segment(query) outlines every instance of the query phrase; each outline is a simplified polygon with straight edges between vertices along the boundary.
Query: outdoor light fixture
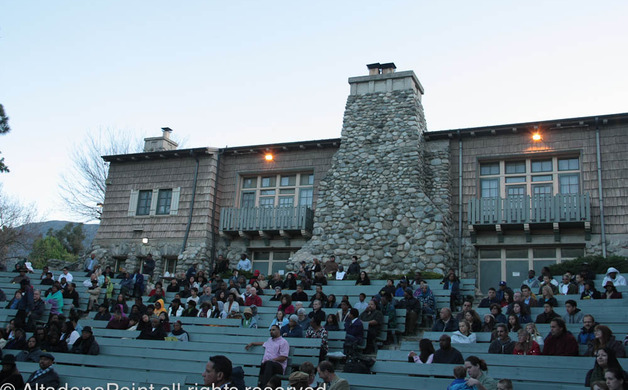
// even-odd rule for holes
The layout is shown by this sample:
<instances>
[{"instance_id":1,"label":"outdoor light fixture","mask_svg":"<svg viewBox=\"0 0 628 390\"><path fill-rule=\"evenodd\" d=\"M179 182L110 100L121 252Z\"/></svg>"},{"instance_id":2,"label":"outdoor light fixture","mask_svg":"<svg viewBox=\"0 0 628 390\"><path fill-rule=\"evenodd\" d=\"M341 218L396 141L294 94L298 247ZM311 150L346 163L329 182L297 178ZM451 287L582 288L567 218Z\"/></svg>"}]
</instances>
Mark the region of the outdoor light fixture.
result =
<instances>
[{"instance_id":1,"label":"outdoor light fixture","mask_svg":"<svg viewBox=\"0 0 628 390\"><path fill-rule=\"evenodd\" d=\"M537 142L542 140L542 137L540 133L536 132L537 133L533 133L532 138L533 141Z\"/></svg>"},{"instance_id":2,"label":"outdoor light fixture","mask_svg":"<svg viewBox=\"0 0 628 390\"><path fill-rule=\"evenodd\" d=\"M274 157L271 153L266 153L264 157L266 161L269 161L267 162L273 161Z\"/></svg>"},{"instance_id":3,"label":"outdoor light fixture","mask_svg":"<svg viewBox=\"0 0 628 390\"><path fill-rule=\"evenodd\" d=\"M145 238L142 238L142 243L144 244L148 244L149 240L147 237L143 237Z\"/></svg>"}]
</instances>

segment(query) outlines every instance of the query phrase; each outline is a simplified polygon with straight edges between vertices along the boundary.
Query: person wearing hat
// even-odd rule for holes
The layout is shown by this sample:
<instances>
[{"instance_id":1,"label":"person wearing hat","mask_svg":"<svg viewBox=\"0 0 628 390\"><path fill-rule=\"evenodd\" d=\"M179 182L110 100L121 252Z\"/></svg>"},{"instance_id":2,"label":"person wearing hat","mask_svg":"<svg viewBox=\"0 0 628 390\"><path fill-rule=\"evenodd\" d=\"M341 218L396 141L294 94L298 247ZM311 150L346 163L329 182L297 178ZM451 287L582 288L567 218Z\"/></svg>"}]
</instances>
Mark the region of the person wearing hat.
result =
<instances>
[{"instance_id":1,"label":"person wearing hat","mask_svg":"<svg viewBox=\"0 0 628 390\"><path fill-rule=\"evenodd\" d=\"M245 308L243 312L243 316L242 320L241 327L246 328L257 328L257 316L253 314L253 312L252 308L255 308L254 304L253 306Z\"/></svg>"},{"instance_id":2,"label":"person wearing hat","mask_svg":"<svg viewBox=\"0 0 628 390\"><path fill-rule=\"evenodd\" d=\"M99 355L99 346L93 335L92 327L88 326L84 326L82 330L80 338L75 341L71 349L71 352L76 354L91 355Z\"/></svg>"},{"instance_id":3,"label":"person wearing hat","mask_svg":"<svg viewBox=\"0 0 628 390\"><path fill-rule=\"evenodd\" d=\"M289 385L292 389L299 390L303 390L309 386L309 376L307 373L299 371L295 371L290 374L288 381L289 381Z\"/></svg>"},{"instance_id":4,"label":"person wearing hat","mask_svg":"<svg viewBox=\"0 0 628 390\"><path fill-rule=\"evenodd\" d=\"M199 312L199 311L196 307L197 302L194 300L188 300L187 303L187 308L183 311L182 316L183 317L197 317Z\"/></svg>"},{"instance_id":5,"label":"person wearing hat","mask_svg":"<svg viewBox=\"0 0 628 390\"><path fill-rule=\"evenodd\" d=\"M16 363L16 358L11 354L7 354L2 357L1 363L2 365L2 371L0 371L0 384L2 388L22 389L24 386L24 382L21 374L17 368ZM6 384L12 385L14 387L7 386L3 386Z\"/></svg>"},{"instance_id":6,"label":"person wearing hat","mask_svg":"<svg viewBox=\"0 0 628 390\"><path fill-rule=\"evenodd\" d=\"M60 380L59 376L52 366L53 366L55 360L53 355L49 353L43 353L40 355L39 366L40 368L31 374L26 382L26 384L31 386L31 388L41 388L43 387L48 388L50 387L56 389L60 387Z\"/></svg>"},{"instance_id":7,"label":"person wearing hat","mask_svg":"<svg viewBox=\"0 0 628 390\"><path fill-rule=\"evenodd\" d=\"M603 278L602 286L606 287L608 281L612 282L614 286L626 286L627 284L626 279L621 275L619 275L619 271L616 268L612 267L608 267L606 275L604 279Z\"/></svg>"},{"instance_id":8,"label":"person wearing hat","mask_svg":"<svg viewBox=\"0 0 628 390\"><path fill-rule=\"evenodd\" d=\"M19 271L19 275L14 277L11 281L11 283L19 284L22 280L28 280L30 285L30 281L27 275L25 274L29 271L24 267L20 267L18 271Z\"/></svg>"},{"instance_id":9,"label":"person wearing hat","mask_svg":"<svg viewBox=\"0 0 628 390\"><path fill-rule=\"evenodd\" d=\"M513 296L513 292L511 288L507 286L507 282L502 280L499 284L499 289L496 293L496 296L500 303L504 300L504 293L508 293L511 298Z\"/></svg>"}]
</instances>

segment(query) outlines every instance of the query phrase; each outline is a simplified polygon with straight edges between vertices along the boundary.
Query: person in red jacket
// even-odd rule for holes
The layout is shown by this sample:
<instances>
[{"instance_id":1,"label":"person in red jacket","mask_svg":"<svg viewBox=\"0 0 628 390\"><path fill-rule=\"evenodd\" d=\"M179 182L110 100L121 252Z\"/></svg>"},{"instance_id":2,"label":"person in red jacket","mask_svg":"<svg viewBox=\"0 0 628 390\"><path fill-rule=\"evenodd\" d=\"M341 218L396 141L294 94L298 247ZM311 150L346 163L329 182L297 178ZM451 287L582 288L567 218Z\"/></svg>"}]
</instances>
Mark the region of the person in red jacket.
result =
<instances>
[{"instance_id":1,"label":"person in red jacket","mask_svg":"<svg viewBox=\"0 0 628 390\"><path fill-rule=\"evenodd\" d=\"M251 287L250 291L252 295L250 295L246 298L245 303L246 306L250 306L254 305L258 307L262 307L262 299L257 295L257 291L255 287Z\"/></svg>"},{"instance_id":2,"label":"person in red jacket","mask_svg":"<svg viewBox=\"0 0 628 390\"><path fill-rule=\"evenodd\" d=\"M571 333L567 331L565 323L562 318L555 318L551 320L550 327L550 331L551 333L545 340L543 351L543 355L566 356L578 356L579 349L578 344L575 338Z\"/></svg>"}]
</instances>

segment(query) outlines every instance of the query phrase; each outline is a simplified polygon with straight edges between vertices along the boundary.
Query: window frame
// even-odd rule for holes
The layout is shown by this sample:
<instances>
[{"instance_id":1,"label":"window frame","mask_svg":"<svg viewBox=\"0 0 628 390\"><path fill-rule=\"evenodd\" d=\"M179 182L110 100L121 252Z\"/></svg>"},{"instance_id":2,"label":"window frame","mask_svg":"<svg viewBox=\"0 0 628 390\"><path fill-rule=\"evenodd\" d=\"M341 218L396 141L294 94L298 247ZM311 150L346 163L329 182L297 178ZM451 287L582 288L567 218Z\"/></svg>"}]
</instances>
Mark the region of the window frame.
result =
<instances>
[{"instance_id":1,"label":"window frame","mask_svg":"<svg viewBox=\"0 0 628 390\"><path fill-rule=\"evenodd\" d=\"M239 208L260 207L288 207L292 208L302 206L313 207L314 191L314 173L310 171L291 171L287 172L254 174L240 174L237 200ZM305 190L311 190L311 196L302 198L307 200L308 204L303 204L301 193ZM250 205L251 199L245 199L245 194L251 194L254 193L254 206ZM288 198L292 199L291 203ZM255 187L251 186L255 183Z\"/></svg>"},{"instance_id":2,"label":"window frame","mask_svg":"<svg viewBox=\"0 0 628 390\"><path fill-rule=\"evenodd\" d=\"M491 160L479 160L477 192L479 198L490 198L495 196L484 196L485 192L484 183L488 181L498 180L497 197L504 199L508 197L509 187L525 186L525 195L534 195L535 188L551 185L551 195L562 194L582 194L582 155L568 154L567 155L539 156L529 156L504 159L499 161ZM570 188L570 192L562 192L561 181L563 177L577 177L577 183L569 183ZM520 165L517 169L508 168L523 162L525 166L524 173ZM541 163L540 167L533 168L533 164ZM549 164L553 170L547 170ZM567 161L567 168L563 161ZM576 165L578 169L571 169ZM577 191L573 192L575 186Z\"/></svg>"}]
</instances>

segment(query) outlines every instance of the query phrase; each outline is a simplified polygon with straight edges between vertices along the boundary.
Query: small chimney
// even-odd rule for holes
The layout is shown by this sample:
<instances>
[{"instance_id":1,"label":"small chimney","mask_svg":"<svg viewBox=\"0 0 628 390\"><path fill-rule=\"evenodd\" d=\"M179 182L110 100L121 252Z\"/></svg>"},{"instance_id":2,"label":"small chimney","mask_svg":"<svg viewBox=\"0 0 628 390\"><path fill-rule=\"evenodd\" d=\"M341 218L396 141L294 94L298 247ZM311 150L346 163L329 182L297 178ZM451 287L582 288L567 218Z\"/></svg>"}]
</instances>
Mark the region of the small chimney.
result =
<instances>
[{"instance_id":1,"label":"small chimney","mask_svg":"<svg viewBox=\"0 0 628 390\"><path fill-rule=\"evenodd\" d=\"M395 64L391 62L392 63L386 63L382 64L378 63L367 64L367 68L369 69L369 76L381 74L389 74L394 73L396 68Z\"/></svg>"},{"instance_id":2,"label":"small chimney","mask_svg":"<svg viewBox=\"0 0 628 390\"><path fill-rule=\"evenodd\" d=\"M389 74L394 73L396 68L395 64L391 62L391 63L380 64L381 73L384 74Z\"/></svg>"},{"instance_id":3,"label":"small chimney","mask_svg":"<svg viewBox=\"0 0 628 390\"><path fill-rule=\"evenodd\" d=\"M367 64L367 68L369 69L369 76L381 74L380 64L378 63L375 63L371 64Z\"/></svg>"},{"instance_id":4,"label":"small chimney","mask_svg":"<svg viewBox=\"0 0 628 390\"><path fill-rule=\"evenodd\" d=\"M169 138L173 130L168 127L162 127L162 136L156 137L145 138L144 152L154 152L161 151L176 150L178 145L178 144Z\"/></svg>"}]
</instances>

